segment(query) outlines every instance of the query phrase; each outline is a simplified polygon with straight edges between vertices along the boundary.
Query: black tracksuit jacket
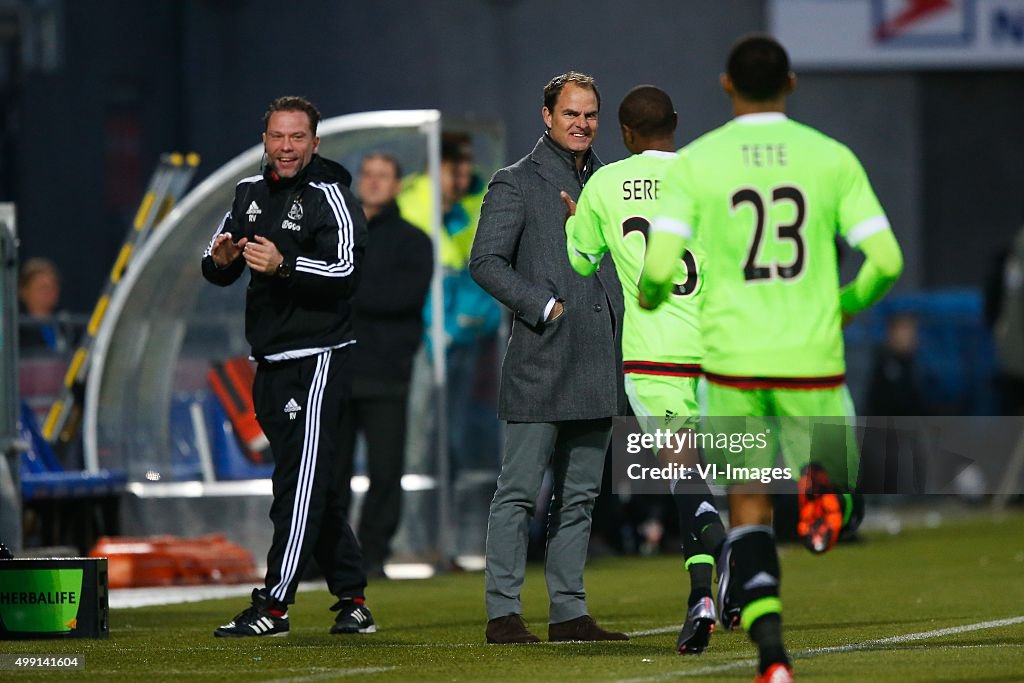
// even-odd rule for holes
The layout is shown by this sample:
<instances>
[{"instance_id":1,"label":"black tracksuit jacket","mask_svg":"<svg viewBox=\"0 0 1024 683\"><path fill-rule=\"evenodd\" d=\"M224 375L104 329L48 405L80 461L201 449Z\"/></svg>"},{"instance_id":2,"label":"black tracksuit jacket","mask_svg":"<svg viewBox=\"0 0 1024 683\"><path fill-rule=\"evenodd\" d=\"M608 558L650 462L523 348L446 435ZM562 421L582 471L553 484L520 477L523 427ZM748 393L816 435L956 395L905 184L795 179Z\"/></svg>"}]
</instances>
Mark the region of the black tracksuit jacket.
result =
<instances>
[{"instance_id":1,"label":"black tracksuit jacket","mask_svg":"<svg viewBox=\"0 0 1024 683\"><path fill-rule=\"evenodd\" d=\"M310 163L293 178L278 179L269 168L260 176L247 177L238 183L232 206L215 233L230 232L235 241L260 235L275 243L291 273L288 278L251 271L246 300L246 336L255 359L273 361L309 356L328 348L337 348L353 341L350 299L357 287L368 232L363 211L350 190L351 174L341 165L314 155ZM212 239L202 258L202 275L217 286L231 285L247 267L241 256L225 268L218 268L211 259Z\"/></svg>"}]
</instances>

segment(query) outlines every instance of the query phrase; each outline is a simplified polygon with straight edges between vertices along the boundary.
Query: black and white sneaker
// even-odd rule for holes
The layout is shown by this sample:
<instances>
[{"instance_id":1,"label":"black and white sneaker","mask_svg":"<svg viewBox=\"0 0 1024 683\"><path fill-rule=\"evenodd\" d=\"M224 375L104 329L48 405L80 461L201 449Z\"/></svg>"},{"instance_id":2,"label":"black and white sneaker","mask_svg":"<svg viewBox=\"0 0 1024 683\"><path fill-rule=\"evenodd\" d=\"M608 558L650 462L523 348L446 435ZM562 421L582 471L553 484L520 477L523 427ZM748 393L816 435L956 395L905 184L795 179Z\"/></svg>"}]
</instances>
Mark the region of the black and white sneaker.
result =
<instances>
[{"instance_id":1,"label":"black and white sneaker","mask_svg":"<svg viewBox=\"0 0 1024 683\"><path fill-rule=\"evenodd\" d=\"M377 629L371 612L362 601L347 598L340 600L329 609L339 612L330 630L330 634L364 634L375 633Z\"/></svg>"},{"instance_id":2,"label":"black and white sneaker","mask_svg":"<svg viewBox=\"0 0 1024 683\"><path fill-rule=\"evenodd\" d=\"M290 628L285 606L269 597L263 589L253 589L251 606L235 616L233 620L227 624L221 626L214 631L215 637L264 637L287 636Z\"/></svg>"}]
</instances>

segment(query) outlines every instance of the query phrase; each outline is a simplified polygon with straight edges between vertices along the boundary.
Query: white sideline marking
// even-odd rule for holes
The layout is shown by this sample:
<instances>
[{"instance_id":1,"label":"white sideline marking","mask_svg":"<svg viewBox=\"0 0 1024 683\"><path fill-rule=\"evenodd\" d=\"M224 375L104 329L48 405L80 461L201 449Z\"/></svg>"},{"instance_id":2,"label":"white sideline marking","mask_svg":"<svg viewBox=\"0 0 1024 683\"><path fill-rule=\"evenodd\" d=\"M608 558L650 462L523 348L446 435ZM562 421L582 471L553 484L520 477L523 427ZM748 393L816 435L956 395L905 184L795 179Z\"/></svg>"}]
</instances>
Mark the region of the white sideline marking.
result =
<instances>
[{"instance_id":1,"label":"white sideline marking","mask_svg":"<svg viewBox=\"0 0 1024 683\"><path fill-rule=\"evenodd\" d=\"M1024 616L1010 618L952 627L923 632L894 636L838 646L815 648L797 651L790 655L795 659L810 658L825 654L844 653L871 649L879 646L911 642L1024 623ZM680 670L644 677L619 680L617 683L643 683L678 678L699 676L744 668L755 667L758 663L757 658L751 658L691 669ZM637 635L667 633L678 627L665 627L644 632L637 632Z\"/></svg>"},{"instance_id":2,"label":"white sideline marking","mask_svg":"<svg viewBox=\"0 0 1024 683\"><path fill-rule=\"evenodd\" d=\"M344 677L367 674L379 673L393 670L397 668L396 666L390 666L386 667L368 667L353 669L334 669L322 670L318 673L304 676L274 679L264 683L298 683L311 681L328 680Z\"/></svg>"},{"instance_id":3,"label":"white sideline marking","mask_svg":"<svg viewBox=\"0 0 1024 683\"><path fill-rule=\"evenodd\" d=\"M1024 642L1020 643L983 643L959 645L945 645L941 648L947 650L970 649L982 649L1003 648L1024 649ZM920 645L909 645L898 648L899 651L920 650L934 650L933 646L922 644ZM890 648L878 647L878 651L888 650L889 651L896 651L896 648Z\"/></svg>"},{"instance_id":4,"label":"white sideline marking","mask_svg":"<svg viewBox=\"0 0 1024 683\"><path fill-rule=\"evenodd\" d=\"M629 632L626 634L631 638L652 635L657 635L677 632L681 630L682 624L679 625L662 627L653 629Z\"/></svg>"},{"instance_id":5,"label":"white sideline marking","mask_svg":"<svg viewBox=\"0 0 1024 683\"><path fill-rule=\"evenodd\" d=\"M881 645L901 643L940 637L981 630L1024 623L1024 616L1010 618L935 630L926 632L896 636L868 641L858 644L817 648L805 651L810 655L852 651Z\"/></svg>"},{"instance_id":6,"label":"white sideline marking","mask_svg":"<svg viewBox=\"0 0 1024 683\"><path fill-rule=\"evenodd\" d=\"M249 596L254 588L261 587L261 581L257 580L249 584L181 586L128 588L112 589L109 593L109 608L114 609L122 609L169 605L243 596ZM299 584L297 591L302 592L325 589L322 581L306 581Z\"/></svg>"}]
</instances>

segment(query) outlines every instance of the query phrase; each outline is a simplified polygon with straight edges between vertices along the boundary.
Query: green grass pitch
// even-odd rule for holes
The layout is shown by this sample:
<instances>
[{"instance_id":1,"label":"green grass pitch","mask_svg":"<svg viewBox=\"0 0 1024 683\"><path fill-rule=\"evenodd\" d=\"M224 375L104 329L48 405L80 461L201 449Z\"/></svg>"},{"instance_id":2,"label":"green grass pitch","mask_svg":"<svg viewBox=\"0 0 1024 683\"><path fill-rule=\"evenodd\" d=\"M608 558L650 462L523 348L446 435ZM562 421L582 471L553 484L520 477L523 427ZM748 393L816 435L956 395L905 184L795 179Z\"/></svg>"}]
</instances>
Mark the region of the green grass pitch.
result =
<instances>
[{"instance_id":1,"label":"green grass pitch","mask_svg":"<svg viewBox=\"0 0 1024 683\"><path fill-rule=\"evenodd\" d=\"M591 561L586 577L590 610L602 625L636 634L629 643L490 646L484 643L483 576L479 573L446 575L429 580L373 583L366 594L380 629L374 635L330 636L332 597L325 592L301 592L290 613L292 631L286 639L214 639L211 631L246 606L246 598L113 611L109 640L0 642L0 654L84 654L86 670L71 672L1 672L4 680L48 680L58 676L79 680L314 681L367 679L377 681L575 680L581 681L752 680L755 652L744 633L715 632L710 649L700 657L678 657L673 648L688 586L680 558L665 556L653 558L613 558ZM814 556L793 545L782 549L785 636L798 680L894 682L933 681L1024 681L1024 514L1017 512L999 519L987 517L947 522L939 528L910 530L896 536L869 534L863 544L841 546L825 556ZM524 595L525 617L539 637L546 638L546 594L540 566L530 566Z\"/></svg>"}]
</instances>

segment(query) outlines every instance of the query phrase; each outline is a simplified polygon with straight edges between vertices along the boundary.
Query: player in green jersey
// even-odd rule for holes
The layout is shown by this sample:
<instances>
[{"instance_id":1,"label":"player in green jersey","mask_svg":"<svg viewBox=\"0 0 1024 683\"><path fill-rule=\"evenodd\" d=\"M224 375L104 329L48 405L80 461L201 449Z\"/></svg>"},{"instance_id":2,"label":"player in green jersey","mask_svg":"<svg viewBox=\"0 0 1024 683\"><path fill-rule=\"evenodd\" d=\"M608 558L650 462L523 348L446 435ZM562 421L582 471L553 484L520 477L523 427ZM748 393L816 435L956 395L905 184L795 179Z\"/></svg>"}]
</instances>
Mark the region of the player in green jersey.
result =
<instances>
[{"instance_id":1,"label":"player in green jersey","mask_svg":"<svg viewBox=\"0 0 1024 683\"><path fill-rule=\"evenodd\" d=\"M699 414L696 391L702 353L699 322L700 256L695 246L683 254L669 301L655 312L639 308L638 287L652 214L661 190L659 178L676 157L674 135L678 119L669 95L652 85L633 87L619 106L619 122L624 144L633 156L599 169L587 183L576 205L566 193L561 193L571 214L566 223L568 256L575 270L585 277L594 273L604 254L610 251L623 289L625 304L622 342L626 392L644 431L686 429ZM677 652L697 655L706 648L716 617L710 593L714 560L726 537L711 492L701 480L702 491L694 491L694 483L687 484L685 493L677 479L670 487L679 514L683 553L691 584L686 619L677 640Z\"/></svg>"},{"instance_id":2,"label":"player in green jersey","mask_svg":"<svg viewBox=\"0 0 1024 683\"><path fill-rule=\"evenodd\" d=\"M655 306L668 296L679 255L696 235L706 255L702 273L706 279L702 325L705 348L703 366L709 382L709 415L748 416L844 415L848 408L841 322L878 301L899 277L903 256L859 161L847 147L784 116L785 100L796 85L785 49L771 37L760 35L743 38L733 48L721 83L732 101L735 119L688 145L662 179L662 199L653 225L640 288L642 305ZM720 561L719 600L740 605L741 622L760 651L759 680L792 680L782 639L778 559L772 534L770 496L747 484L730 488L731 531ZM802 469L799 530L812 550L824 551L836 540L844 514L842 493L854 478L843 456L822 464L830 455L814 445L814 461ZM840 290L834 240L837 233L865 254L866 260L854 281ZM785 453L788 461L798 456L807 464L812 453Z\"/></svg>"}]
</instances>

